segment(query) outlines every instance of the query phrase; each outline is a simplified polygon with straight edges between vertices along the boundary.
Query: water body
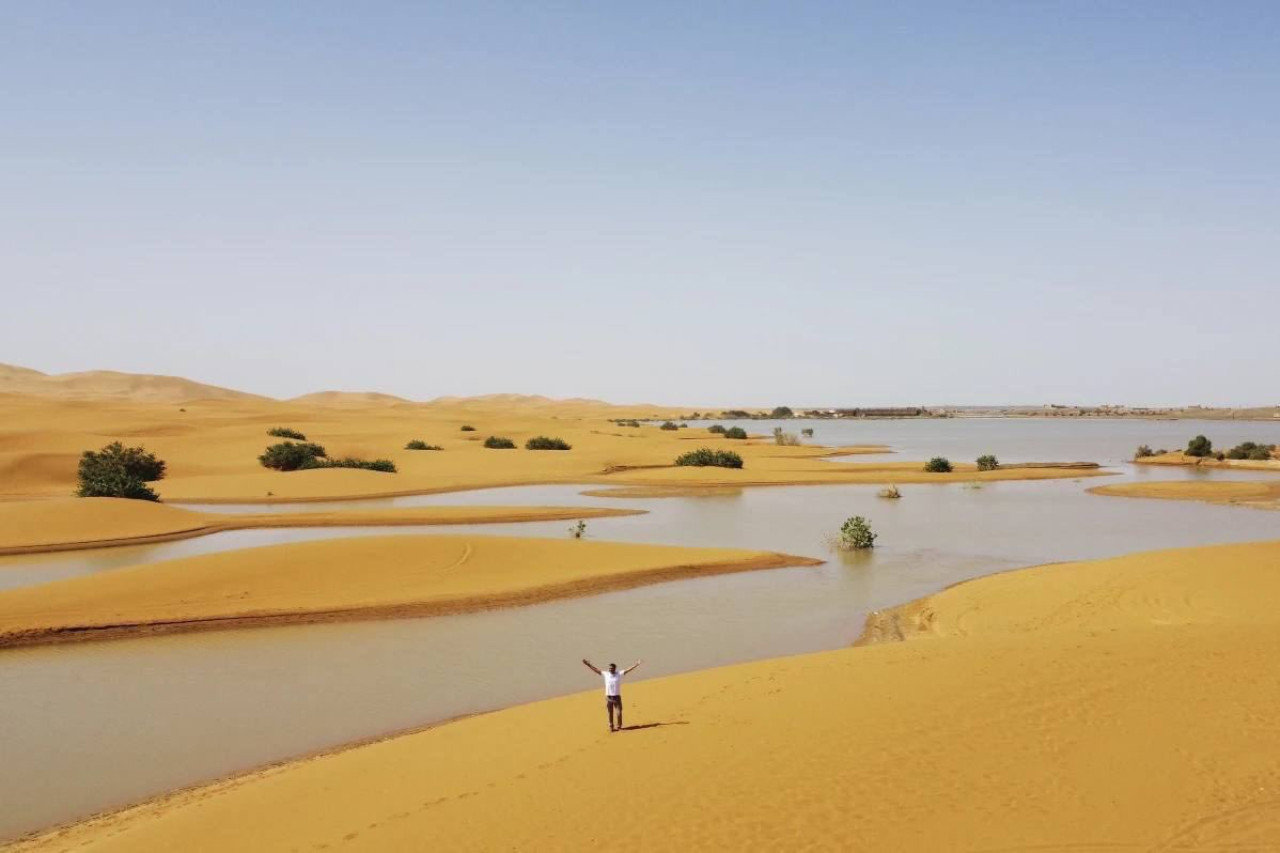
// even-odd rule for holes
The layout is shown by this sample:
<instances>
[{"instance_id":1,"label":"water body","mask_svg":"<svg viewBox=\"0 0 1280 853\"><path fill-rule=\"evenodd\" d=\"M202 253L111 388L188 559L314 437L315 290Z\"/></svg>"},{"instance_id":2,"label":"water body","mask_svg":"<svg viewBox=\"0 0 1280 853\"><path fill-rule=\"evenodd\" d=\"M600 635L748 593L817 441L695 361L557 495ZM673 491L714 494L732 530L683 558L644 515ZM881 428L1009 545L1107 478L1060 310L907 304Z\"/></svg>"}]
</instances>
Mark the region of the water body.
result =
<instances>
[{"instance_id":1,"label":"water body","mask_svg":"<svg viewBox=\"0 0 1280 853\"><path fill-rule=\"evenodd\" d=\"M878 499L875 486L770 487L713 497L618 500L582 497L578 486L549 486L387 499L385 505L520 504L635 506L650 515L589 521L589 537L622 541L756 548L831 558L827 565L688 580L537 606L441 618L285 627L15 650L0 653L0 751L7 771L0 780L0 839L111 808L176 787L377 734L598 686L579 658L628 662L643 656L645 677L846 645L857 636L867 612L930 593L951 583L1015 567L1161 548L1280 537L1280 513L1183 502L1106 498L1085 493L1090 486L1119 479L1257 478L1268 474L1120 465L1118 477L1054 481L902 486L902 501ZM989 451L1007 460L1098 460L1129 454L1138 443L1179 447L1197 431L1226 446L1248 439L1280 442L1280 424L1107 421L950 421L816 422L823 443L889 442L907 459L941 454L964 460ZM332 536L455 532L460 529L493 535L567 535L568 522L452 527L236 531L158 545L3 559L0 574L33 582L197 553ZM854 513L871 517L881 540L871 554L831 555L824 540ZM565 725L598 724L594 717Z\"/></svg>"}]
</instances>

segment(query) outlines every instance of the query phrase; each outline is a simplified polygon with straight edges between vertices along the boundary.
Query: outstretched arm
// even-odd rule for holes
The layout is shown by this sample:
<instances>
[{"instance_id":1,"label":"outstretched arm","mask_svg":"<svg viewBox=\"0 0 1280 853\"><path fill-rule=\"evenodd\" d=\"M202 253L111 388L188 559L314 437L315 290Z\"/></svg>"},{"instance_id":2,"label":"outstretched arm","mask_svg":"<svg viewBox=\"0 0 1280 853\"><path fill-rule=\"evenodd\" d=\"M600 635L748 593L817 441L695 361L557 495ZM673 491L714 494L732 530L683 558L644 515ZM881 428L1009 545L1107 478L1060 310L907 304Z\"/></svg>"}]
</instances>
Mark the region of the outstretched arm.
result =
<instances>
[{"instance_id":1,"label":"outstretched arm","mask_svg":"<svg viewBox=\"0 0 1280 853\"><path fill-rule=\"evenodd\" d=\"M601 674L601 671L596 667L588 660L584 658L581 662L590 669L597 674Z\"/></svg>"},{"instance_id":2,"label":"outstretched arm","mask_svg":"<svg viewBox=\"0 0 1280 853\"><path fill-rule=\"evenodd\" d=\"M631 672L644 662L642 661L638 661L630 667L622 671L624 675Z\"/></svg>"}]
</instances>

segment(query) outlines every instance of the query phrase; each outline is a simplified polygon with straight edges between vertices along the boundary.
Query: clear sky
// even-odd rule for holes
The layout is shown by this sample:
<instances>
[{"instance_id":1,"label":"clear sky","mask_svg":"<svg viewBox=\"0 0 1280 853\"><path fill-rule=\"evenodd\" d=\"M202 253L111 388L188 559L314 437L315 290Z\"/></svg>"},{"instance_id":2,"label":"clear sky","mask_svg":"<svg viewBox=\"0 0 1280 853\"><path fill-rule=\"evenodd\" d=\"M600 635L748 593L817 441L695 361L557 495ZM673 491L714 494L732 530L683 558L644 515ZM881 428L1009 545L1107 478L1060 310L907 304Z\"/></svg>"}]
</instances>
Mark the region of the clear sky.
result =
<instances>
[{"instance_id":1,"label":"clear sky","mask_svg":"<svg viewBox=\"0 0 1280 853\"><path fill-rule=\"evenodd\" d=\"M100 368L173 374L282 397L319 389L378 390L412 397L515 392L690 404L1071 403L1280 403L1280 3L560 2L63 3L7 3L0 32L0 360L54 372Z\"/></svg>"}]
</instances>

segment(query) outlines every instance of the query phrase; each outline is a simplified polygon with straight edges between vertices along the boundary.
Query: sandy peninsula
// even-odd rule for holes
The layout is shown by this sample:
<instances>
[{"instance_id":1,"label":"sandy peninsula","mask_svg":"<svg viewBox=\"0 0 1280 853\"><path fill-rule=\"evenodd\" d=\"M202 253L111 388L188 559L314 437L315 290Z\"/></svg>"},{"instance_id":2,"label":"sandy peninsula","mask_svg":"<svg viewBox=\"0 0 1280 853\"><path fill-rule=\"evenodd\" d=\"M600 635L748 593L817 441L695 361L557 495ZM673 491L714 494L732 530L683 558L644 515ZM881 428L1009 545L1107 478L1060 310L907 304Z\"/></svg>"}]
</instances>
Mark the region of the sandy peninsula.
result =
<instances>
[{"instance_id":1,"label":"sandy peninsula","mask_svg":"<svg viewBox=\"0 0 1280 853\"><path fill-rule=\"evenodd\" d=\"M1181 466L1203 468L1217 468L1252 471L1271 471L1280 472L1280 459L1262 460L1238 459L1218 459L1212 456L1199 457L1176 451L1168 453L1136 458L1132 461L1136 464L1158 466Z\"/></svg>"},{"instance_id":2,"label":"sandy peninsula","mask_svg":"<svg viewBox=\"0 0 1280 853\"><path fill-rule=\"evenodd\" d=\"M360 510L344 510L285 513L201 513L153 502L111 498L63 498L57 499L0 502L0 555L36 553L143 544L195 537L237 529L384 526L423 526L525 522L584 519L641 514L643 510L576 507L441 506Z\"/></svg>"},{"instance_id":3,"label":"sandy peninsula","mask_svg":"<svg viewBox=\"0 0 1280 853\"><path fill-rule=\"evenodd\" d=\"M0 592L0 647L305 622L450 614L578 596L695 576L821 563L809 558L755 551L486 536L410 535L310 541L231 551L155 563Z\"/></svg>"},{"instance_id":4,"label":"sandy peninsula","mask_svg":"<svg viewBox=\"0 0 1280 853\"><path fill-rule=\"evenodd\" d=\"M1280 509L1280 480L1238 481L1211 480L1207 481L1161 481L1114 484L1094 487L1087 491L1094 494L1125 497L1199 501L1208 503L1244 506L1262 509Z\"/></svg>"},{"instance_id":5,"label":"sandy peninsula","mask_svg":"<svg viewBox=\"0 0 1280 853\"><path fill-rule=\"evenodd\" d=\"M755 663L636 683L627 690L628 732L608 734L597 692L527 705L190 790L17 844L15 850L159 851L172 850L414 849L428 839L433 848L456 850L670 849L1231 850L1259 853L1280 848L1280 769L1274 761L1280 682L1268 675L1280 650L1280 542L1159 552L1025 570L966 583L874 619L880 637L906 641ZM617 816L602 832L599 815Z\"/></svg>"}]
</instances>

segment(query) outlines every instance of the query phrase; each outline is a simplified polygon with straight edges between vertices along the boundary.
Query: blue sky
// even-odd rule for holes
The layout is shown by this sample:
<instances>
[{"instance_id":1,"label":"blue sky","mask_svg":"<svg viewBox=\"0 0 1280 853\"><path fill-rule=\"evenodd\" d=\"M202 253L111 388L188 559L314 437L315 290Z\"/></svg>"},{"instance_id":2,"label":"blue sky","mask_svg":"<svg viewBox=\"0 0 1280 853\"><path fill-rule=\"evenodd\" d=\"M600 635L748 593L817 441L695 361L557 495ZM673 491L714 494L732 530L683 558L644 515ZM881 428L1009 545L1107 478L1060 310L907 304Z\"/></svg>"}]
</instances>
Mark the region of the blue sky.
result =
<instances>
[{"instance_id":1,"label":"blue sky","mask_svg":"<svg viewBox=\"0 0 1280 853\"><path fill-rule=\"evenodd\" d=\"M176 374L277 396L331 388L386 391L415 398L505 391L693 404L811 404L1071 402L1274 404L1280 252L1280 5L1273 3L340 3L264 4L43 2L10 6L0 40L0 265L10 310L0 314L0 360L54 372L98 368Z\"/></svg>"}]
</instances>

